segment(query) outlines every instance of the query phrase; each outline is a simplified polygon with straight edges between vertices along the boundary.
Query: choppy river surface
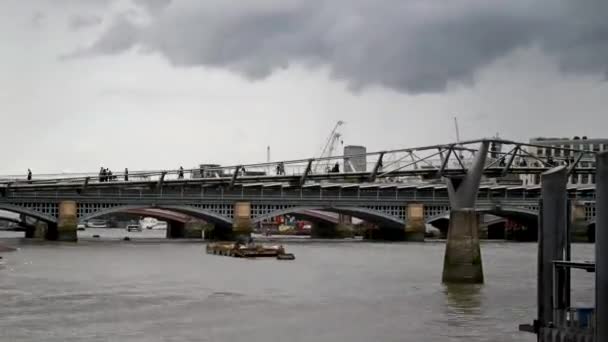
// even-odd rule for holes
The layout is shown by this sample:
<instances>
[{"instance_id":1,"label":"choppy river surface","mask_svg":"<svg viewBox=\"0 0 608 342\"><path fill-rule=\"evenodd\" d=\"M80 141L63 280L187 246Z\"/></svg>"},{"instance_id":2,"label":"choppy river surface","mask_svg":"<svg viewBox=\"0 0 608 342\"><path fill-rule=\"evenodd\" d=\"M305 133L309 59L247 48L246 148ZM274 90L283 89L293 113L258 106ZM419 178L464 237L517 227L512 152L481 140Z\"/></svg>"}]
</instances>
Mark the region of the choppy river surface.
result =
<instances>
[{"instance_id":1,"label":"choppy river surface","mask_svg":"<svg viewBox=\"0 0 608 342\"><path fill-rule=\"evenodd\" d=\"M15 252L3 254L5 265L0 268L0 341L224 341L228 342L307 341L390 342L417 341L535 341L534 336L517 332L518 324L531 322L535 316L536 280L536 245L527 243L483 243L482 248L486 284L482 286L443 286L440 281L445 243L290 242L285 246L298 257L295 261L259 260L243 260L205 254L202 242L162 241L163 231L130 233L134 241L120 241L126 232L111 230L90 230L81 233L82 240L76 244L27 241L5 236L0 242L20 248ZM575 273L575 303L593 305L593 274ZM574 245L574 256L585 261L593 258L594 245ZM92 234L101 234L101 240L91 239Z\"/></svg>"}]
</instances>

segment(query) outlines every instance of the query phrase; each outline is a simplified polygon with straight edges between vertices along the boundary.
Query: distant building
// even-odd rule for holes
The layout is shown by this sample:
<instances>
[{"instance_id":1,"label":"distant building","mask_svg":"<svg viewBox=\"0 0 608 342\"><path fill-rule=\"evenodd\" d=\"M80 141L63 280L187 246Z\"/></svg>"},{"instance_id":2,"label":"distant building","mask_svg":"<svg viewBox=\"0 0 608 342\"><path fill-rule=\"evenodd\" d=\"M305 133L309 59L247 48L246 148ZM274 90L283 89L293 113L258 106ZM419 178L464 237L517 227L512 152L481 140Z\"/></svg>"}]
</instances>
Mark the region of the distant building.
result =
<instances>
[{"instance_id":1,"label":"distant building","mask_svg":"<svg viewBox=\"0 0 608 342\"><path fill-rule=\"evenodd\" d=\"M530 139L530 144L550 147L565 148L597 152L608 150L608 139L590 139L585 136L581 137L576 136L573 138L564 138L542 137L534 138ZM530 147L527 152L534 156L545 158L566 159L572 160L577 157L569 151L554 150L541 147ZM572 174L568 180L568 185L595 185L595 175L585 174ZM584 168L596 168L595 161L592 156L585 156L577 167ZM524 185L531 185L540 184L540 175L527 175L523 177ZM528 160L533 162L533 158Z\"/></svg>"},{"instance_id":2,"label":"distant building","mask_svg":"<svg viewBox=\"0 0 608 342\"><path fill-rule=\"evenodd\" d=\"M358 146L350 145L344 147L344 172L363 172L367 171L367 155L366 157L367 149L363 146Z\"/></svg>"}]
</instances>

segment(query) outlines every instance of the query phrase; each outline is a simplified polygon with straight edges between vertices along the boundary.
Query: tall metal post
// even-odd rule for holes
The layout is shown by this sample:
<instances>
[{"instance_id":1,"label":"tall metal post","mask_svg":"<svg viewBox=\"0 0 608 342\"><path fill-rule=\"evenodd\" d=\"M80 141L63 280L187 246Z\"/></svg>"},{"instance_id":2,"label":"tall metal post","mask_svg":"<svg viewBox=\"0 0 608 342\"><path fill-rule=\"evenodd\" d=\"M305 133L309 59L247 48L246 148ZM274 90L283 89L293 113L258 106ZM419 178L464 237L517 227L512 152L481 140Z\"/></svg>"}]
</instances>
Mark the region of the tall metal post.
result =
<instances>
[{"instance_id":1,"label":"tall metal post","mask_svg":"<svg viewBox=\"0 0 608 342\"><path fill-rule=\"evenodd\" d=\"M596 242L595 246L596 254L596 284L595 288L596 294L596 324L595 341L608 341L608 301L608 152L602 152L597 155L596 188L596 228L595 232L596 236Z\"/></svg>"},{"instance_id":2,"label":"tall metal post","mask_svg":"<svg viewBox=\"0 0 608 342\"><path fill-rule=\"evenodd\" d=\"M554 302L553 293L554 288L553 265L553 260L564 260L564 255L566 239L566 234L568 222L567 205L567 170L565 166L561 166L550 170L542 174L542 181L541 196L542 200L539 227L538 272L538 317L541 327L546 326L553 321Z\"/></svg>"}]
</instances>

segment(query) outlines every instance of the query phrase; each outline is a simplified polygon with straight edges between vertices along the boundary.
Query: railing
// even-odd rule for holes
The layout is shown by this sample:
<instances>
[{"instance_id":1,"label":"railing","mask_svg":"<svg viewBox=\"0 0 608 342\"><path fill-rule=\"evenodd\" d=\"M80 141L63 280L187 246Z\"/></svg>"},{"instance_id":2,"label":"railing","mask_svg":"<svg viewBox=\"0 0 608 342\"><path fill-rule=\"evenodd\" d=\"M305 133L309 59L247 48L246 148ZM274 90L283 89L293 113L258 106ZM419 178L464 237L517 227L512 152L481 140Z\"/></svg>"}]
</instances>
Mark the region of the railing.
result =
<instances>
[{"instance_id":1,"label":"railing","mask_svg":"<svg viewBox=\"0 0 608 342\"><path fill-rule=\"evenodd\" d=\"M469 141L383 151L354 155L280 161L263 163L226 166L209 166L201 168L141 171L128 172L129 182L144 181L158 182L185 179L213 179L220 178L233 182L239 179L255 176L272 178L270 174L276 178L299 178L303 182L313 176L322 179L345 177L349 174L357 174L371 181L420 175L434 175L438 177L451 172L465 172L478 152L477 144L485 144L507 147L508 153L490 148L489 159L484 170L490 174L503 176L509 173L538 174L556 165L568 164L572 171L579 173L593 173L595 168L578 168L578 162L596 154L592 151L588 151L528 144L499 139L480 139ZM26 181L25 176L9 175L0 177L0 185L21 184L81 183L85 182L98 183L102 175L95 173L85 172L83 173L43 174L35 175L31 181ZM374 166L369 170L357 170L352 168L352 161L362 159L368 165L367 158L372 158ZM325 163L337 165L341 172L334 170L326 170L320 173L313 173L314 165ZM529 152L538 147L560 153L551 153L552 156L538 156ZM112 174L118 180L124 180L125 173ZM347 165L350 172L343 172Z\"/></svg>"}]
</instances>

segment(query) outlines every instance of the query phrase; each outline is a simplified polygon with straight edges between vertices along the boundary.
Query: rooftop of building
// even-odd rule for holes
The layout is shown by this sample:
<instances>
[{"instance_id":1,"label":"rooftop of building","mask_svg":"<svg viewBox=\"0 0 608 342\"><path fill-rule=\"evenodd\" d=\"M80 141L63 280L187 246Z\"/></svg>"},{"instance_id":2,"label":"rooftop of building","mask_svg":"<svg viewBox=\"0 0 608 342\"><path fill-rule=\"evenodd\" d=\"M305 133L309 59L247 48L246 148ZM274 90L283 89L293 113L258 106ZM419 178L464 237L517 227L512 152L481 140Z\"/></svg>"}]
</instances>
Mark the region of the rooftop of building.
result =
<instances>
[{"instance_id":1,"label":"rooftop of building","mask_svg":"<svg viewBox=\"0 0 608 342\"><path fill-rule=\"evenodd\" d=\"M572 137L535 137L530 139L530 143L534 144L543 143L566 142L597 143L608 143L608 138L590 138L586 136L576 136Z\"/></svg>"}]
</instances>

